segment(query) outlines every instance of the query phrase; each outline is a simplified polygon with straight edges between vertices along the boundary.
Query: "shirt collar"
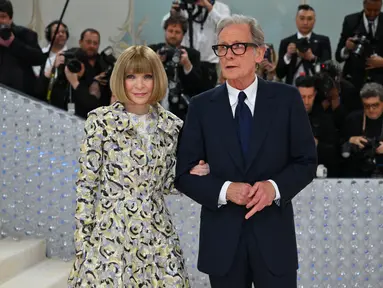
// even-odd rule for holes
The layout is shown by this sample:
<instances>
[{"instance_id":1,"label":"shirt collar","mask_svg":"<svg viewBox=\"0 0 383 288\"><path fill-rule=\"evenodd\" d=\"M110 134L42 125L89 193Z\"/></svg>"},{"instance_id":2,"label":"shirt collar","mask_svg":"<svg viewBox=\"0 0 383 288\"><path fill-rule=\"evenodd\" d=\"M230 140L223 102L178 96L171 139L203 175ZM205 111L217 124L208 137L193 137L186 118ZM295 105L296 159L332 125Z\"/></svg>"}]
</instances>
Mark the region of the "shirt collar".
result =
<instances>
[{"instance_id":1,"label":"shirt collar","mask_svg":"<svg viewBox=\"0 0 383 288\"><path fill-rule=\"evenodd\" d=\"M368 23L369 21L366 16L364 12L363 14L363 18L364 22L368 27ZM379 16L377 16L374 20L373 22L375 27L378 23L378 20Z\"/></svg>"},{"instance_id":2,"label":"shirt collar","mask_svg":"<svg viewBox=\"0 0 383 288\"><path fill-rule=\"evenodd\" d=\"M303 38L307 38L310 39L312 35L312 32L311 32L306 35L301 34L298 30L297 34L297 38L299 39Z\"/></svg>"},{"instance_id":3,"label":"shirt collar","mask_svg":"<svg viewBox=\"0 0 383 288\"><path fill-rule=\"evenodd\" d=\"M254 81L246 88L244 90L239 90L229 85L230 84L226 81L230 104L232 106L236 104L238 100L238 94L242 91L246 94L248 100L253 107L255 104L256 95L258 86L258 77L256 76Z\"/></svg>"},{"instance_id":4,"label":"shirt collar","mask_svg":"<svg viewBox=\"0 0 383 288\"><path fill-rule=\"evenodd\" d=\"M50 48L50 44L48 45L47 46L42 48L42 52L45 53L47 53L48 52ZM63 49L60 51L59 52L68 50L67 45L64 45ZM50 54L55 54L57 53L53 53L51 50Z\"/></svg>"}]
</instances>

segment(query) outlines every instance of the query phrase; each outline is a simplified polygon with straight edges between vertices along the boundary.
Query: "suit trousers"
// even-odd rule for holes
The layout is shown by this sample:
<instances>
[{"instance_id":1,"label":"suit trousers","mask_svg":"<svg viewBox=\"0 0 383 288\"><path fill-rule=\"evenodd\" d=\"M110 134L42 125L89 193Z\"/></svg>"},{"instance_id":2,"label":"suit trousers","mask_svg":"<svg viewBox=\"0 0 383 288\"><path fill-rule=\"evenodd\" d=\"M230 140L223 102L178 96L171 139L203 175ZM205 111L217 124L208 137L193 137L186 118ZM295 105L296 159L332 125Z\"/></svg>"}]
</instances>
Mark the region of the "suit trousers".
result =
<instances>
[{"instance_id":1,"label":"suit trousers","mask_svg":"<svg viewBox=\"0 0 383 288\"><path fill-rule=\"evenodd\" d=\"M267 267L259 248L254 232L251 221L247 220L244 225L235 257L232 267L226 275L222 276L209 275L210 283L212 288L251 288L253 283L255 288L297 288L297 272L293 270L285 275L279 276L273 274Z\"/></svg>"}]
</instances>

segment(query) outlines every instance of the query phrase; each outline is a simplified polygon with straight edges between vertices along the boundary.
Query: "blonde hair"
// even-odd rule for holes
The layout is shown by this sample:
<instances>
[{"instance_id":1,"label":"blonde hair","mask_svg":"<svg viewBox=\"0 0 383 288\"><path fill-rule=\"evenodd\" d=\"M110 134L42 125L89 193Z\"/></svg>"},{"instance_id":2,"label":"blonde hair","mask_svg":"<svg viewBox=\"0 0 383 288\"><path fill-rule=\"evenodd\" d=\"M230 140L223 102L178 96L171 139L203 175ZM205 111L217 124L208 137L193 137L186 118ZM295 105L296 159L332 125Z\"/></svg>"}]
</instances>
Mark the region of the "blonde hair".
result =
<instances>
[{"instance_id":1,"label":"blonde hair","mask_svg":"<svg viewBox=\"0 0 383 288\"><path fill-rule=\"evenodd\" d=\"M149 73L153 75L154 86L148 104L153 104L161 101L165 96L167 90L168 84L167 76L162 63L157 54L149 47L140 45L138 46L131 46L121 53L117 60L112 73L110 81L110 86L112 93L112 95L116 97L119 102L126 103L131 100L126 91L125 84L125 80L128 74L142 74Z\"/></svg>"}]
</instances>

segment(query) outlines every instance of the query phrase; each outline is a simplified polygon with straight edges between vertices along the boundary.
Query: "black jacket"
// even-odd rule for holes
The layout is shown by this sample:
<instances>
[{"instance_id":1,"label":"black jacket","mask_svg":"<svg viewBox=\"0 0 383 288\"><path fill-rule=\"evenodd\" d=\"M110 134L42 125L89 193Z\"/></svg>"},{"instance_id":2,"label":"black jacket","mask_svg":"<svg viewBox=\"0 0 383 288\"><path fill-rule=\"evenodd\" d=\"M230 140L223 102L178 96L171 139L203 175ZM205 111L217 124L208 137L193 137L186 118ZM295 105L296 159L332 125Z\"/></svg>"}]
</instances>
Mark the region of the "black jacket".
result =
<instances>
[{"instance_id":1,"label":"black jacket","mask_svg":"<svg viewBox=\"0 0 383 288\"><path fill-rule=\"evenodd\" d=\"M346 60L341 57L341 50L345 47L347 39L358 34L368 35L363 20L363 12L359 12L348 15L344 18L342 30L339 42L337 47L335 56L337 61L341 63L345 62L343 69L343 77L352 81L358 91L366 81L366 77L370 77L371 81L383 84L383 68L372 69L366 72L365 67L365 61L363 57L354 57L350 52L350 57ZM376 54L383 57L383 13L380 13L377 29L375 35L375 40L373 40Z\"/></svg>"},{"instance_id":2,"label":"black jacket","mask_svg":"<svg viewBox=\"0 0 383 288\"><path fill-rule=\"evenodd\" d=\"M298 54L293 55L289 64L287 66L284 60L284 57L287 51L287 48L290 43L296 43L298 39L297 33L282 40L280 44L278 62L276 70L277 76L280 80L286 77L285 83L292 84L297 69L296 65L297 65ZM318 62L320 63L331 59L331 47L329 37L313 33L311 34L310 40L310 44L313 54L318 57L317 61L310 63L311 67L309 68L314 69L314 64Z\"/></svg>"},{"instance_id":3,"label":"black jacket","mask_svg":"<svg viewBox=\"0 0 383 288\"><path fill-rule=\"evenodd\" d=\"M31 66L39 66L43 64L46 59L38 43L37 33L27 28L12 24L11 28L15 38L9 47L0 46L0 83L30 95L35 96L35 83L36 79Z\"/></svg>"}]
</instances>

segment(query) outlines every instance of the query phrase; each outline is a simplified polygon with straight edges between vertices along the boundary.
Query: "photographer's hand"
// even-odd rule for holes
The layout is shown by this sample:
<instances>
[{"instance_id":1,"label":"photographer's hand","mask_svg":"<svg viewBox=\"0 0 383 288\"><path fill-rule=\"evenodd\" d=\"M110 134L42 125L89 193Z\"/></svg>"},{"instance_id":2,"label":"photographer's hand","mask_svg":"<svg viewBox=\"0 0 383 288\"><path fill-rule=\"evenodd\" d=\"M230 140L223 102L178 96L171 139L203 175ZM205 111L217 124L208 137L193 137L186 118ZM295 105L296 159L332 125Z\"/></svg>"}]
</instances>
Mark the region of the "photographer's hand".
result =
<instances>
[{"instance_id":1,"label":"photographer's hand","mask_svg":"<svg viewBox=\"0 0 383 288\"><path fill-rule=\"evenodd\" d=\"M211 11L213 8L213 6L209 0L197 0L196 4L199 6L204 7L209 11L207 12L211 12Z\"/></svg>"},{"instance_id":2,"label":"photographer's hand","mask_svg":"<svg viewBox=\"0 0 383 288\"><path fill-rule=\"evenodd\" d=\"M106 74L107 73L103 72L101 73L95 77L94 76L94 80L98 82L99 84L104 86L107 85L107 80L105 78Z\"/></svg>"},{"instance_id":3,"label":"photographer's hand","mask_svg":"<svg viewBox=\"0 0 383 288\"><path fill-rule=\"evenodd\" d=\"M354 39L354 37L349 37L346 41L346 42L345 46L347 50L352 51L355 47L356 46L354 42L355 37Z\"/></svg>"},{"instance_id":4,"label":"photographer's hand","mask_svg":"<svg viewBox=\"0 0 383 288\"><path fill-rule=\"evenodd\" d=\"M317 58L316 57L313 53L310 47L305 53L303 53L299 52L299 56L303 59L307 60L308 61L313 61Z\"/></svg>"},{"instance_id":5,"label":"photographer's hand","mask_svg":"<svg viewBox=\"0 0 383 288\"><path fill-rule=\"evenodd\" d=\"M166 52L165 54L161 54L159 49L157 52L157 54L159 57L162 63L165 63L167 58L166 56Z\"/></svg>"},{"instance_id":6,"label":"photographer's hand","mask_svg":"<svg viewBox=\"0 0 383 288\"><path fill-rule=\"evenodd\" d=\"M354 136L349 139L349 143L356 145L361 149L362 149L366 146L363 145L366 144L368 141L365 137L361 136Z\"/></svg>"},{"instance_id":7,"label":"photographer's hand","mask_svg":"<svg viewBox=\"0 0 383 288\"><path fill-rule=\"evenodd\" d=\"M186 50L185 49L181 49L182 53L180 59L180 64L184 67L185 71L190 71L192 69L192 65L188 56L188 54Z\"/></svg>"},{"instance_id":8,"label":"photographer's hand","mask_svg":"<svg viewBox=\"0 0 383 288\"><path fill-rule=\"evenodd\" d=\"M11 33L11 37L7 40L5 40L0 37L0 46L7 47L9 47L12 43L14 41L15 37L13 33Z\"/></svg>"},{"instance_id":9,"label":"photographer's hand","mask_svg":"<svg viewBox=\"0 0 383 288\"><path fill-rule=\"evenodd\" d=\"M379 154L383 154L383 142L382 141L378 142L380 143L380 146L376 149L376 153Z\"/></svg>"},{"instance_id":10,"label":"photographer's hand","mask_svg":"<svg viewBox=\"0 0 383 288\"><path fill-rule=\"evenodd\" d=\"M290 43L287 48L287 53L288 57L290 57L294 54L298 52L297 51L296 44L294 43Z\"/></svg>"},{"instance_id":11,"label":"photographer's hand","mask_svg":"<svg viewBox=\"0 0 383 288\"><path fill-rule=\"evenodd\" d=\"M180 7L179 3L173 3L171 7L170 14L171 16L175 16L180 14Z\"/></svg>"},{"instance_id":12,"label":"photographer's hand","mask_svg":"<svg viewBox=\"0 0 383 288\"><path fill-rule=\"evenodd\" d=\"M73 73L69 71L68 67L66 66L64 70L66 77L68 81L75 90L78 87L79 83L79 81L77 73Z\"/></svg>"},{"instance_id":13,"label":"photographer's hand","mask_svg":"<svg viewBox=\"0 0 383 288\"><path fill-rule=\"evenodd\" d=\"M373 55L367 59L366 62L366 70L374 69L383 67L383 58L381 56L375 55Z\"/></svg>"}]
</instances>

